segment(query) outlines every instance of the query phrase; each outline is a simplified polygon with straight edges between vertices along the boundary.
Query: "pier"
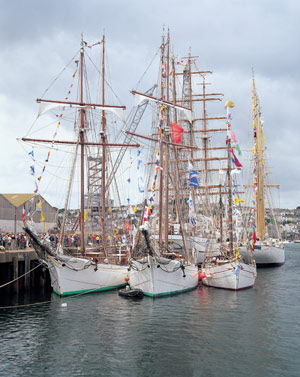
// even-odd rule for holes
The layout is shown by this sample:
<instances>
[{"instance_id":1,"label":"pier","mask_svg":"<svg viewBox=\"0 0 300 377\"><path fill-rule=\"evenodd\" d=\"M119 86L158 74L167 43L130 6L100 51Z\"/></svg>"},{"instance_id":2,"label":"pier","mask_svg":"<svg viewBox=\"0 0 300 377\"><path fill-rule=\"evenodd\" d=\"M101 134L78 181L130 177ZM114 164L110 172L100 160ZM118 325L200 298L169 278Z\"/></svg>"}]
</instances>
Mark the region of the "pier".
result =
<instances>
[{"instance_id":1,"label":"pier","mask_svg":"<svg viewBox=\"0 0 300 377\"><path fill-rule=\"evenodd\" d=\"M27 249L12 250L0 251L0 286L6 285L4 291L18 293L21 291L29 291L32 289L50 287L50 279L48 270L44 266L40 265L37 255L33 248L25 248ZM10 284L6 283L13 282Z\"/></svg>"}]
</instances>

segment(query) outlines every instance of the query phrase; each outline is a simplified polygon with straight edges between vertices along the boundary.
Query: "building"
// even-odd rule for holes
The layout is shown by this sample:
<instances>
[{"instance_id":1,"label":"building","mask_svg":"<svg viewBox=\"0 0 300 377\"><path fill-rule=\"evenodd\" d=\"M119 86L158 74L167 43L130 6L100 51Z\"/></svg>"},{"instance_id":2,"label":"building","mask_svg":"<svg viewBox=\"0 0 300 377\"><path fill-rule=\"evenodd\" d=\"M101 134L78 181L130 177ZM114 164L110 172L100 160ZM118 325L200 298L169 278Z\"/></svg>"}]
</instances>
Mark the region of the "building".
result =
<instances>
[{"instance_id":1,"label":"building","mask_svg":"<svg viewBox=\"0 0 300 377\"><path fill-rule=\"evenodd\" d=\"M31 218L34 223L35 230L39 233L44 233L45 229L44 224L41 220L41 213L44 216L47 229L50 229L56 226L57 209L51 206L40 194L0 194L0 232L17 233L23 231L23 227L22 214L25 209L26 218ZM41 206L37 204L41 201Z\"/></svg>"}]
</instances>

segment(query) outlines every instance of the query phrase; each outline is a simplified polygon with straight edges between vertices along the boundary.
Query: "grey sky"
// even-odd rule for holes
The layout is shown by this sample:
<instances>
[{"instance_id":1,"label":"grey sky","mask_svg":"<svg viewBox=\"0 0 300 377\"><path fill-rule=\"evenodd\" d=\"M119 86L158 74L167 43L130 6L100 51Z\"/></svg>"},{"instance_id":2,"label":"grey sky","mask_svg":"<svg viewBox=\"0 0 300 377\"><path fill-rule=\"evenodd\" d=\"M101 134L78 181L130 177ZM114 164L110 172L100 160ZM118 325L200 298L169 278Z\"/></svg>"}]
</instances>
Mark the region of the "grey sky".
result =
<instances>
[{"instance_id":1,"label":"grey sky","mask_svg":"<svg viewBox=\"0 0 300 377\"><path fill-rule=\"evenodd\" d=\"M234 113L234 125L241 145L246 147L251 117L251 68L255 69L256 83L265 121L265 132L272 169L272 181L281 185L280 196L280 206L290 208L300 205L300 150L300 133L298 129L299 84L300 6L298 0L262 0L246 1L242 0L148 1L139 0L81 1L10 1L0 0L0 19L1 41L0 66L0 119L2 140L1 157L1 175L0 192L32 192L32 181L28 173L26 157L15 138L23 136L36 116L37 108L35 101L78 49L81 31L90 44L100 39L105 29L113 87L122 101L129 109L132 105L132 99L128 93L137 83L160 44L163 25L170 28L172 44L179 56L186 56L189 49L198 57L198 67L215 71L212 80L216 88L224 94L224 98L230 98L237 104ZM146 85L140 89L148 89Z\"/></svg>"}]
</instances>

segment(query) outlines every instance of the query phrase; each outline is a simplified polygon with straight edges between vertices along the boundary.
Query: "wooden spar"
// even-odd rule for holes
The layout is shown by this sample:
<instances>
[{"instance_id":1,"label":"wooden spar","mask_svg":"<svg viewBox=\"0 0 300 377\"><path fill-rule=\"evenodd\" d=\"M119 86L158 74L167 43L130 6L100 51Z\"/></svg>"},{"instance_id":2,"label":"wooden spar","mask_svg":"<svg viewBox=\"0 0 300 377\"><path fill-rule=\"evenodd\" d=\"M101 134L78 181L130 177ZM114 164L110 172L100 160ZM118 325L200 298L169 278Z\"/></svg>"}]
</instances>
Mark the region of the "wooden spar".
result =
<instances>
[{"instance_id":1,"label":"wooden spar","mask_svg":"<svg viewBox=\"0 0 300 377\"><path fill-rule=\"evenodd\" d=\"M265 184L264 187L273 188L280 188L280 185L278 184ZM246 188L252 188L250 187L254 188L255 187L254 184L244 184L242 185Z\"/></svg>"},{"instance_id":2,"label":"wooden spar","mask_svg":"<svg viewBox=\"0 0 300 377\"><path fill-rule=\"evenodd\" d=\"M204 186L199 186L198 185L197 190L206 189L206 188L209 189L218 189L219 187L219 185L202 185ZM170 187L169 190L172 191L177 190L175 186L175 189L174 187ZM149 192L156 191L158 190L156 189L152 190L149 190Z\"/></svg>"},{"instance_id":3,"label":"wooden spar","mask_svg":"<svg viewBox=\"0 0 300 377\"><path fill-rule=\"evenodd\" d=\"M23 138L20 140L24 141L37 142L47 143L62 144L67 144L74 145L78 144L81 145L82 143L81 141L77 142L78 141L62 141L58 140L52 141L54 140L41 139L27 138ZM84 145L97 146L104 146L102 145L109 146L117 146L124 147L122 146L133 147L140 147L140 144L127 144L107 143L100 143L88 142L84 141Z\"/></svg>"},{"instance_id":4,"label":"wooden spar","mask_svg":"<svg viewBox=\"0 0 300 377\"><path fill-rule=\"evenodd\" d=\"M206 93L206 96L220 96L218 95L224 96L224 94L222 93ZM196 97L198 96L203 97L203 94L199 93L201 94L194 94L195 98Z\"/></svg>"},{"instance_id":5,"label":"wooden spar","mask_svg":"<svg viewBox=\"0 0 300 377\"><path fill-rule=\"evenodd\" d=\"M152 138L148 136L138 134L128 131L123 131L127 134L130 134L134 136L135 136L148 140L156 142L159 142L159 140L154 138ZM196 147L192 147L188 145L172 143L170 142L164 141L164 143L170 145L174 146L178 148L196 149L199 149Z\"/></svg>"},{"instance_id":6,"label":"wooden spar","mask_svg":"<svg viewBox=\"0 0 300 377\"><path fill-rule=\"evenodd\" d=\"M190 73L193 74L205 74L209 73L211 74L214 72L212 71L194 71ZM175 73L175 75L183 75L183 73L181 72L177 72L179 73Z\"/></svg>"},{"instance_id":7,"label":"wooden spar","mask_svg":"<svg viewBox=\"0 0 300 377\"><path fill-rule=\"evenodd\" d=\"M163 170L160 170L160 174L159 197L159 225L158 223L159 229L159 243L161 246L162 242L162 238L163 222L162 218L163 216L163 193L164 175ZM164 146L163 142L164 138L164 128L163 111L161 108L160 112L162 125L161 123L161 133L160 137L159 146L160 165L163 169L164 161ZM163 98L164 94L164 84L162 74L162 67L164 64L164 35L162 36L161 55L161 98Z\"/></svg>"},{"instance_id":8,"label":"wooden spar","mask_svg":"<svg viewBox=\"0 0 300 377\"><path fill-rule=\"evenodd\" d=\"M222 99L218 98L194 98L196 99L191 99L192 102L199 102L214 101L222 101ZM177 102L185 102L185 100L177 100Z\"/></svg>"},{"instance_id":9,"label":"wooden spar","mask_svg":"<svg viewBox=\"0 0 300 377\"><path fill-rule=\"evenodd\" d=\"M226 196L224 195L228 196L228 192L223 191L220 193L219 191L211 192L204 191L202 192L197 192L197 195L200 196L219 196L220 194ZM169 197L172 198L180 197L186 198L188 193L188 192L184 193L169 194ZM235 192L238 194L244 194L244 192ZM151 192L151 190L148 191Z\"/></svg>"},{"instance_id":10,"label":"wooden spar","mask_svg":"<svg viewBox=\"0 0 300 377\"><path fill-rule=\"evenodd\" d=\"M219 132L223 131L224 132L228 130L225 128L220 128L218 129L210 129L202 130L204 129L200 130L201 129L197 130L193 130L192 133L200 133L215 132ZM189 131L185 131L182 133L189 133ZM152 135L156 135L158 134L154 134Z\"/></svg>"},{"instance_id":11,"label":"wooden spar","mask_svg":"<svg viewBox=\"0 0 300 377\"><path fill-rule=\"evenodd\" d=\"M84 103L83 101L81 102L62 101L50 100L40 99L36 99L36 100L38 103L43 102L48 103L52 103L66 105L70 105L71 108L73 104L74 105L82 107L90 107L88 108L95 107L100 107L113 108L117 108L126 109L126 106L120 106L96 104Z\"/></svg>"},{"instance_id":12,"label":"wooden spar","mask_svg":"<svg viewBox=\"0 0 300 377\"><path fill-rule=\"evenodd\" d=\"M169 149L167 146L165 156L165 163L164 167L165 171L164 173L165 177L165 209L164 230L164 245L167 249L168 247L168 241L169 219L169 205L168 207L169 195ZM168 43L167 46L166 70L166 97L168 103L169 101L169 70L170 72L169 61L170 43ZM169 107L167 107L166 122L167 125L171 124L170 123L170 111ZM165 141L167 142L170 140L169 131L165 136L167 140ZM168 30L168 41L170 40L169 29Z\"/></svg>"},{"instance_id":13,"label":"wooden spar","mask_svg":"<svg viewBox=\"0 0 300 377\"><path fill-rule=\"evenodd\" d=\"M189 254L187 250L187 246L186 242L185 233L182 221L182 217L180 214L180 209L178 191L175 197L175 204L181 230L182 241L183 245L183 249L187 258L189 258ZM175 105L176 103L176 94L177 96L176 90L175 69L175 60L173 55L172 60L172 70L174 74L173 75L173 101ZM175 184L173 184L174 187L178 188L179 176L179 170L178 163L176 163L175 166ZM174 152L176 160L178 161L178 149L174 147ZM174 119L177 124L177 113L175 110L174 115ZM169 178L172 180L172 177Z\"/></svg>"},{"instance_id":14,"label":"wooden spar","mask_svg":"<svg viewBox=\"0 0 300 377\"><path fill-rule=\"evenodd\" d=\"M81 151L80 174L80 179L81 183L80 185L81 189L80 192L80 206L81 210L80 217L81 241L81 253L84 254L85 252L85 245L84 212L84 140L84 121L85 111L82 107L80 110L80 138L81 146L80 151ZM84 55L83 38L81 42L80 59L80 102L83 103L83 63Z\"/></svg>"},{"instance_id":15,"label":"wooden spar","mask_svg":"<svg viewBox=\"0 0 300 377\"><path fill-rule=\"evenodd\" d=\"M197 133L201 133L212 132L227 131L227 129L225 128L220 128L218 129L213 129L199 130L195 130L192 132Z\"/></svg>"},{"instance_id":16,"label":"wooden spar","mask_svg":"<svg viewBox=\"0 0 300 377\"><path fill-rule=\"evenodd\" d=\"M227 157L210 157L208 158L199 158L192 160L195 162L199 162L199 161L203 162L204 161L224 161L228 159ZM187 159L179 159L179 158L175 160L170 160L169 162L175 163L182 162L188 162L191 160ZM155 162L149 162L145 165L150 165L155 164ZM200 170L196 169L196 171L205 171L205 168L204 170ZM223 170L225 169L218 169L215 171ZM215 170L211 170L207 169L207 171L213 171ZM227 168L226 171L228 170Z\"/></svg>"},{"instance_id":17,"label":"wooden spar","mask_svg":"<svg viewBox=\"0 0 300 377\"><path fill-rule=\"evenodd\" d=\"M130 92L133 94L137 94L150 99L154 100L159 103L165 106L169 106L178 108L184 110L189 110L191 109L178 105L174 105L173 103L166 101L164 101L158 98L139 92L133 90L133 91Z\"/></svg>"},{"instance_id":18,"label":"wooden spar","mask_svg":"<svg viewBox=\"0 0 300 377\"><path fill-rule=\"evenodd\" d=\"M229 137L227 145L228 152L227 150L228 160L228 168L227 172L228 186L228 210L229 230L229 249L232 255L233 255L233 227L232 206L232 179L231 172L232 168L231 163L231 151L230 153L231 145L231 140ZM228 118L229 111L229 107L226 108L227 112L227 116Z\"/></svg>"},{"instance_id":19,"label":"wooden spar","mask_svg":"<svg viewBox=\"0 0 300 377\"><path fill-rule=\"evenodd\" d=\"M257 190L256 195L256 230L257 236L260 240L264 240L266 231L265 220L265 206L264 189L265 185L264 180L263 154L262 128L260 118L258 115L257 106L258 106L257 99L254 74L253 75L253 110L254 116L253 125L256 130L256 141L254 137L254 142L256 145L257 156L256 161Z\"/></svg>"},{"instance_id":20,"label":"wooden spar","mask_svg":"<svg viewBox=\"0 0 300 377\"><path fill-rule=\"evenodd\" d=\"M219 212L220 218L219 216L220 222L220 242L222 246L223 240L223 209L222 194L222 188L220 183L219 188Z\"/></svg>"},{"instance_id":21,"label":"wooden spar","mask_svg":"<svg viewBox=\"0 0 300 377\"><path fill-rule=\"evenodd\" d=\"M101 185L102 206L100 215L102 228L102 243L105 256L108 256L106 251L107 247L106 231L105 222L105 190L106 186L105 182L106 176L106 149L105 145L106 139L106 121L105 112L106 111L102 110L101 122L102 126L101 140L103 144L102 147L102 165L101 163L102 171L101 176L102 180ZM104 89L105 80L105 35L103 35L102 46L102 106L105 102L105 87Z\"/></svg>"},{"instance_id":22,"label":"wooden spar","mask_svg":"<svg viewBox=\"0 0 300 377\"><path fill-rule=\"evenodd\" d=\"M207 138L203 138L203 145L205 162L204 171L204 181L206 187L208 184L208 159L207 161L208 155L208 140ZM199 130L202 131L206 134L207 130L206 108L206 101L204 101L203 104L203 130ZM205 76L203 76L203 83L202 87L203 93L202 91L203 99L207 98L206 97L206 93ZM206 195L205 199L206 211L208 211L209 205L208 196Z\"/></svg>"},{"instance_id":23,"label":"wooden spar","mask_svg":"<svg viewBox=\"0 0 300 377\"><path fill-rule=\"evenodd\" d=\"M204 118L204 117L202 118L194 118L193 121L206 120L225 120L228 118L224 117L208 117Z\"/></svg>"}]
</instances>

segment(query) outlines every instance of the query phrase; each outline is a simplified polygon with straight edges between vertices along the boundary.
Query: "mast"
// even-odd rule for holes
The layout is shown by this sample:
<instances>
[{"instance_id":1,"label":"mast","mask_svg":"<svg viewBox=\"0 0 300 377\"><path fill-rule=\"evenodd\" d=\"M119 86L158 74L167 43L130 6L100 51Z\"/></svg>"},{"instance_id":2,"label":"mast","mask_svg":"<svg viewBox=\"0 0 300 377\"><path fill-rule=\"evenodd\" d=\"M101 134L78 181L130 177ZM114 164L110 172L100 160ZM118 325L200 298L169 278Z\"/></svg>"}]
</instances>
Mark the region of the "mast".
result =
<instances>
[{"instance_id":1,"label":"mast","mask_svg":"<svg viewBox=\"0 0 300 377\"><path fill-rule=\"evenodd\" d=\"M182 212L180 206L180 202L179 197L182 195L175 195L175 201L176 209L178 216L180 226L183 245L183 249L185 253L188 262L189 258L189 254L187 251L187 247L184 229L182 219L180 212ZM174 148L175 160L176 158L175 167L175 183L174 187L179 187L179 168L178 164L179 160L179 156L177 148ZM173 82L173 101L175 105L176 103L176 84L175 65L175 61L173 56L172 58L172 62ZM174 119L177 124L177 113L175 109L174 114Z\"/></svg>"},{"instance_id":2,"label":"mast","mask_svg":"<svg viewBox=\"0 0 300 377\"><path fill-rule=\"evenodd\" d=\"M228 192L228 206L229 238L229 244L230 254L233 255L233 226L232 205L232 179L231 172L232 168L231 155L231 139L228 134L227 136L227 158L228 162L227 166L227 170ZM227 116L228 120L229 119L230 109L230 105L226 106ZM229 124L227 124L228 129L228 133L229 133Z\"/></svg>"},{"instance_id":3,"label":"mast","mask_svg":"<svg viewBox=\"0 0 300 377\"><path fill-rule=\"evenodd\" d=\"M163 170L160 170L160 174L159 197L159 244L163 243L162 242L163 220L163 193L164 177ZM164 147L163 143L164 135L164 125L163 114L164 106L161 106L160 115L160 123L159 127L160 133L159 152L160 156L160 165L163 169L164 161ZM164 81L163 77L162 72L164 65L164 54L165 50L164 48L165 46L164 33L162 37L161 54L161 99L164 100Z\"/></svg>"},{"instance_id":4,"label":"mast","mask_svg":"<svg viewBox=\"0 0 300 377\"><path fill-rule=\"evenodd\" d=\"M82 108L80 108L80 143L81 141L80 152L81 157L80 160L80 179L81 183L80 185L81 189L80 194L80 219L81 241L81 253L84 254L85 250L84 217L84 150L85 146L84 143L85 139L84 134L84 120L85 110ZM83 104L83 69L84 51L84 47L83 34L81 41L80 60L80 103Z\"/></svg>"},{"instance_id":5,"label":"mast","mask_svg":"<svg viewBox=\"0 0 300 377\"><path fill-rule=\"evenodd\" d=\"M164 243L166 248L168 248L168 231L169 225L168 227L169 221L169 178L169 149L167 144L165 144L166 151L165 156L165 193L165 208L164 231ZM166 100L169 101L169 74L170 68L169 70L170 46L170 34L168 28L167 45L167 49L166 72ZM166 123L169 130L170 125L170 110L167 106L167 114ZM169 142L169 132L168 130L166 137L166 141Z\"/></svg>"},{"instance_id":6,"label":"mast","mask_svg":"<svg viewBox=\"0 0 300 377\"><path fill-rule=\"evenodd\" d=\"M255 161L256 169L254 179L254 183L256 183L257 190L255 195L256 207L256 230L257 236L260 240L264 240L266 231L265 222L265 205L264 190L265 186L264 181L264 172L263 153L262 126L260 117L258 111L258 104L255 83L254 72L253 74L253 116L254 138L254 146L256 157L257 157Z\"/></svg>"},{"instance_id":7,"label":"mast","mask_svg":"<svg viewBox=\"0 0 300 377\"><path fill-rule=\"evenodd\" d=\"M105 112L106 111L102 110L101 122L102 128L101 136L101 140L103 144L102 149L102 172L101 177L102 175L101 192L101 201L102 205L101 212L100 217L101 215L102 235L102 243L105 256L106 254L106 239L105 216L105 191L106 185L105 181L106 175L106 145L105 147L106 137L105 133L106 131L106 121ZM105 82L105 57L104 59L105 51L105 35L103 35L102 44L102 106L105 102L105 90L104 86Z\"/></svg>"}]
</instances>

